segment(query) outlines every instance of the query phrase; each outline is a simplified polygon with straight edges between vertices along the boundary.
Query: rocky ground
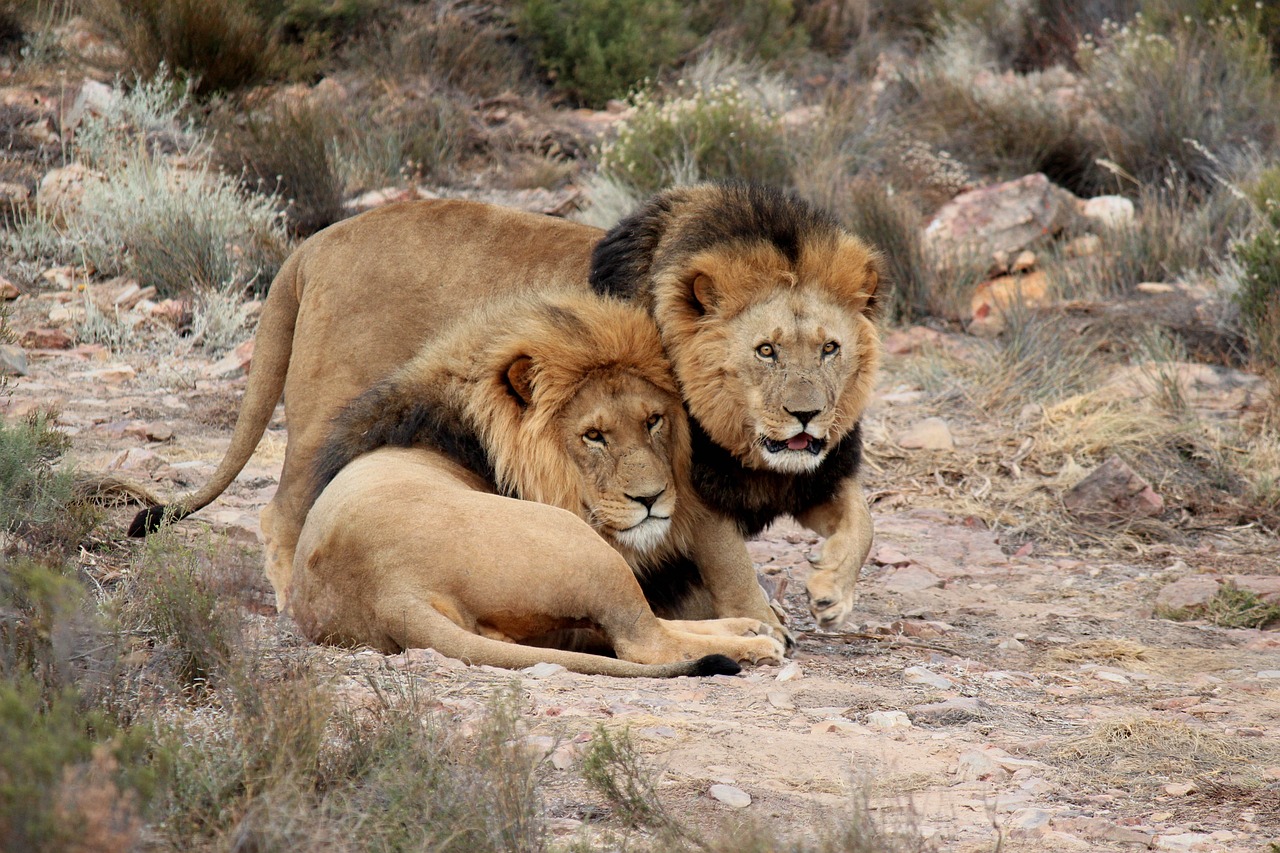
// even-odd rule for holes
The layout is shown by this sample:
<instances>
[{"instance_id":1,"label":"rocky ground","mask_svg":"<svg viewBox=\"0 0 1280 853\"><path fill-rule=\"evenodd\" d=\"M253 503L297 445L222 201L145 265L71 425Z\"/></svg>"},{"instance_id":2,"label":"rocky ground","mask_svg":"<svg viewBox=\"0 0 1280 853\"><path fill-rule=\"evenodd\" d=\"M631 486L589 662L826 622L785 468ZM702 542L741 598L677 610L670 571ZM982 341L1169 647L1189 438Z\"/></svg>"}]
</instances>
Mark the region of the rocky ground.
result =
<instances>
[{"instance_id":1,"label":"rocky ground","mask_svg":"<svg viewBox=\"0 0 1280 853\"><path fill-rule=\"evenodd\" d=\"M1280 842L1280 633L1158 618L1154 615L1205 602L1227 578L1273 602L1280 599L1280 558L1269 535L1254 525L1128 551L1068 547L1024 536L1008 542L967 510L942 475L984 438L947 413L938 396L901 380L932 355L893 338L878 403L868 415L877 541L861 581L861 602L845 633L816 633L803 601L808 555L822 543L793 525L774 528L751 546L765 582L783 601L800 641L791 662L729 678L624 681L572 674L552 666L519 673L469 667L423 650L392 657L311 647L275 617L269 586L259 577L242 599L266 650L310 661L317 672L336 674L344 699L357 706L376 701L375 690L416 686L463 719L481 714L493 689L517 680L532 743L549 751L546 803L566 841L591 830L598 808L575 769L585 743L599 724L628 727L645 756L661 769L659 790L678 811L703 823L746 815L803 833L860 797L885 821L909 823L945 850L1094 850L1257 851ZM16 379L2 408L7 417L53 403L75 444L71 455L82 472L113 473L167 495L206 480L227 443L250 351L246 346L217 362L196 353L175 356L172 337L120 351L37 339L50 314L78 285L51 283L16 299L11 324L26 340L27 376ZM257 513L272 495L286 439L279 417L251 462L223 499L180 526L198 537L207 526L247 549L257 548ZM107 583L122 570L109 556L85 555L88 571ZM121 508L111 522L121 529L134 509ZM915 329L906 338L936 338L940 333Z\"/></svg>"}]
</instances>

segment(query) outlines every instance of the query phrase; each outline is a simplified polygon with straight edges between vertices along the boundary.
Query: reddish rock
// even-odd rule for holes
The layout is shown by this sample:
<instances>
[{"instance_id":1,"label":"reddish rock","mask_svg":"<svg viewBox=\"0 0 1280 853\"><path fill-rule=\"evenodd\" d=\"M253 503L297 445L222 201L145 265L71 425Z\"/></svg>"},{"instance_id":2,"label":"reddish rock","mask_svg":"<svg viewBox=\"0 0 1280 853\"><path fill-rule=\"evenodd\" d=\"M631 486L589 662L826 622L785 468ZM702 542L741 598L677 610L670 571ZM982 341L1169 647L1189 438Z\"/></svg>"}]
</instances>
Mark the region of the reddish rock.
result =
<instances>
[{"instance_id":1,"label":"reddish rock","mask_svg":"<svg viewBox=\"0 0 1280 853\"><path fill-rule=\"evenodd\" d=\"M0 299L7 300L12 300L21 295L19 289L7 278L0 276Z\"/></svg>"},{"instance_id":2,"label":"reddish rock","mask_svg":"<svg viewBox=\"0 0 1280 853\"><path fill-rule=\"evenodd\" d=\"M1005 328L1005 315L1011 307L1042 307L1051 304L1049 279L1042 270L1024 274L1005 276L980 283L976 288L970 300L971 324L969 328L970 333L986 336L997 334Z\"/></svg>"},{"instance_id":3,"label":"reddish rock","mask_svg":"<svg viewBox=\"0 0 1280 853\"><path fill-rule=\"evenodd\" d=\"M1220 587L1219 581L1211 576L1198 575L1179 580L1162 588L1157 596L1155 605L1158 610L1173 611L1193 611L1204 607L1217 593Z\"/></svg>"},{"instance_id":4,"label":"reddish rock","mask_svg":"<svg viewBox=\"0 0 1280 853\"><path fill-rule=\"evenodd\" d=\"M943 586L943 580L924 567L913 565L909 565L895 570L883 584L886 590L900 593L922 591L926 589Z\"/></svg>"},{"instance_id":5,"label":"reddish rock","mask_svg":"<svg viewBox=\"0 0 1280 853\"><path fill-rule=\"evenodd\" d=\"M60 328L43 327L28 330L22 335L19 342L25 349L68 349L72 347L74 342L71 336Z\"/></svg>"},{"instance_id":6,"label":"reddish rock","mask_svg":"<svg viewBox=\"0 0 1280 853\"><path fill-rule=\"evenodd\" d=\"M217 378L231 378L247 374L250 368L254 349L254 340L250 339L244 342L206 370L206 375Z\"/></svg>"},{"instance_id":7,"label":"reddish rock","mask_svg":"<svg viewBox=\"0 0 1280 853\"><path fill-rule=\"evenodd\" d=\"M941 209L926 228L925 237L935 251L944 256L970 252L983 257L1002 251L1014 255L1042 237L1058 233L1074 215L1077 199L1069 192L1052 184L1043 174L1035 173L1016 180L979 188L959 195Z\"/></svg>"},{"instance_id":8,"label":"reddish rock","mask_svg":"<svg viewBox=\"0 0 1280 853\"><path fill-rule=\"evenodd\" d=\"M1232 575L1227 578L1228 582L1233 584L1240 589L1257 595L1262 601L1271 604L1280 604L1280 577L1272 576L1262 576Z\"/></svg>"},{"instance_id":9,"label":"reddish rock","mask_svg":"<svg viewBox=\"0 0 1280 853\"><path fill-rule=\"evenodd\" d=\"M894 330L885 335L882 344L884 352L893 355L905 355L917 352L929 345L939 345L943 336L937 331L921 326L913 326L905 330Z\"/></svg>"},{"instance_id":10,"label":"reddish rock","mask_svg":"<svg viewBox=\"0 0 1280 853\"><path fill-rule=\"evenodd\" d=\"M1100 520L1119 520L1155 516L1164 511L1164 501L1146 481L1117 456L1112 456L1094 470L1064 496L1064 504L1070 510L1083 518L1094 518Z\"/></svg>"}]
</instances>

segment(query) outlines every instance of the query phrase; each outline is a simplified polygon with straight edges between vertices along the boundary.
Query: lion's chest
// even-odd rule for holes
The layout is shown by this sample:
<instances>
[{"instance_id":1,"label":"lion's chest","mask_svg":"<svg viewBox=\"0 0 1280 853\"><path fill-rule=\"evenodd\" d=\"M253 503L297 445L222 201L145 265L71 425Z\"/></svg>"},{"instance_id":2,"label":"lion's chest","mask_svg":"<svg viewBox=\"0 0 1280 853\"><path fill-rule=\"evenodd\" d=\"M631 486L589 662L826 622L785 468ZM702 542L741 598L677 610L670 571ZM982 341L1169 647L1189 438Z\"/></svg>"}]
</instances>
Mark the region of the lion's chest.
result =
<instances>
[{"instance_id":1,"label":"lion's chest","mask_svg":"<svg viewBox=\"0 0 1280 853\"><path fill-rule=\"evenodd\" d=\"M693 448L692 475L695 489L709 507L734 520L745 536L754 536L778 518L784 516L796 517L834 498L845 480L856 475L861 459L860 423L829 452L821 465L814 471L802 474L792 474L746 468L726 450L713 442L697 422L693 420L691 427Z\"/></svg>"}]
</instances>

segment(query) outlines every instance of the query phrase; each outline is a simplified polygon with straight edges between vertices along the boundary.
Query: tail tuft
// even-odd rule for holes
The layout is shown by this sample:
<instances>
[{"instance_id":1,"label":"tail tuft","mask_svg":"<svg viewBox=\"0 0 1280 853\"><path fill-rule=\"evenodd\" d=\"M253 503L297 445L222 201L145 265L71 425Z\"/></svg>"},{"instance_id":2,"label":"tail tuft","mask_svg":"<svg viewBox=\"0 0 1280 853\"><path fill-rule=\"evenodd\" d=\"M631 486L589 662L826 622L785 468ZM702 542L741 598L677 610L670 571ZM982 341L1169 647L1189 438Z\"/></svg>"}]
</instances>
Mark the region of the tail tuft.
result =
<instances>
[{"instance_id":1,"label":"tail tuft","mask_svg":"<svg viewBox=\"0 0 1280 853\"><path fill-rule=\"evenodd\" d=\"M166 521L176 518L164 504L150 507L139 512L132 521L128 530L128 536L136 538L141 538L159 529ZM168 513L169 519L165 518Z\"/></svg>"},{"instance_id":2,"label":"tail tuft","mask_svg":"<svg viewBox=\"0 0 1280 853\"><path fill-rule=\"evenodd\" d=\"M741 666L729 657L721 654L713 654L705 656L694 662L694 669L691 675L698 676L727 675L738 675L741 671Z\"/></svg>"}]
</instances>

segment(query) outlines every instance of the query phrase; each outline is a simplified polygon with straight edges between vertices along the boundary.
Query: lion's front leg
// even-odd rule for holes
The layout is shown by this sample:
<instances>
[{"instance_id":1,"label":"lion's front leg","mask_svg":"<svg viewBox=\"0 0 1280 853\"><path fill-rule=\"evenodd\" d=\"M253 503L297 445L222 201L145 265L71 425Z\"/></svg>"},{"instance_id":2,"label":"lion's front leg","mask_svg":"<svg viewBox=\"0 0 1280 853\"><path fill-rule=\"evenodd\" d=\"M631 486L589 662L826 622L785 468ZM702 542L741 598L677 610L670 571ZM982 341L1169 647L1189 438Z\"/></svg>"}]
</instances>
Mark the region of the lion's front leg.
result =
<instances>
[{"instance_id":1,"label":"lion's front leg","mask_svg":"<svg viewBox=\"0 0 1280 853\"><path fill-rule=\"evenodd\" d=\"M813 560L813 571L807 584L810 609L820 629L828 630L837 627L850 615L857 597L856 587L860 570L870 551L874 535L873 522L859 478L850 478L844 482L840 491L832 501L814 508L798 518L800 522L826 538L821 555Z\"/></svg>"},{"instance_id":2,"label":"lion's front leg","mask_svg":"<svg viewBox=\"0 0 1280 853\"><path fill-rule=\"evenodd\" d=\"M757 578L755 567L746 548L745 540L732 521L719 516L709 517L697 529L689 556L697 566L705 587L712 597L715 616L719 618L743 617L759 621L772 628L790 650L794 645L794 639L770 604Z\"/></svg>"}]
</instances>

